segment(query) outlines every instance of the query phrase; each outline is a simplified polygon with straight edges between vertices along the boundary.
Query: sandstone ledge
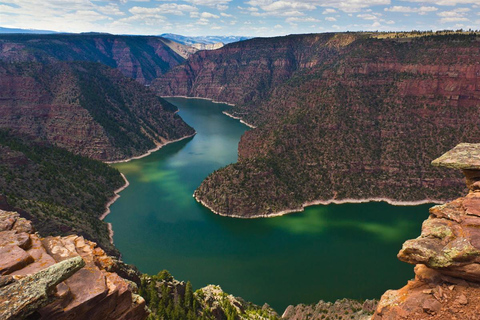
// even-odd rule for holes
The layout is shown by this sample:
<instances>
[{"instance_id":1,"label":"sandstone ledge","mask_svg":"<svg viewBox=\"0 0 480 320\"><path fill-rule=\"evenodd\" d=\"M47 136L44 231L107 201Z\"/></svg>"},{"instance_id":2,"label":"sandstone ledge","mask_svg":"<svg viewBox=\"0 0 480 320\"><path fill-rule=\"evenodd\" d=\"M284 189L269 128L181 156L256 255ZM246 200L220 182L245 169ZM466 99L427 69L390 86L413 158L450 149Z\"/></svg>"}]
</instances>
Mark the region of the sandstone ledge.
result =
<instances>
[{"instance_id":1,"label":"sandstone ledge","mask_svg":"<svg viewBox=\"0 0 480 320\"><path fill-rule=\"evenodd\" d=\"M142 320L146 318L145 301L136 294L137 288L136 284L119 276L114 270L123 270L124 266L113 258L106 255L96 244L78 236L40 238L33 230L29 221L21 218L18 213L0 210L0 259L2 267L0 274L0 319L14 319L23 318L34 311L37 318L50 320L61 319L93 319L104 320L125 319Z\"/></svg>"}]
</instances>

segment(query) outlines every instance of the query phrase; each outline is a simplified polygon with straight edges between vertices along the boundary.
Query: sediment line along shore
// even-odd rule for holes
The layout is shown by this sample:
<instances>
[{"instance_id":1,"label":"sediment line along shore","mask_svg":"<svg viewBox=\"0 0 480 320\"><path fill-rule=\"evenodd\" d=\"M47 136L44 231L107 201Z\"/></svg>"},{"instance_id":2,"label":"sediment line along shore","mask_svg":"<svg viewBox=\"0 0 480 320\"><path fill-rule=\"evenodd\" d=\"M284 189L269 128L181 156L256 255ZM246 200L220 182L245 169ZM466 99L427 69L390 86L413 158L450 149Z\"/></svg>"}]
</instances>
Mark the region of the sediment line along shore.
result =
<instances>
[{"instance_id":1,"label":"sediment line along shore","mask_svg":"<svg viewBox=\"0 0 480 320\"><path fill-rule=\"evenodd\" d=\"M222 113L229 117L234 118L232 119L240 120L240 124L241 123L251 128L255 129L257 127L253 125L246 122L239 117L234 116L225 111L222 112Z\"/></svg>"},{"instance_id":2,"label":"sediment line along shore","mask_svg":"<svg viewBox=\"0 0 480 320\"><path fill-rule=\"evenodd\" d=\"M195 136L196 132L194 134L183 137L179 139L168 141L166 143L160 144L156 147L148 151L145 154L127 159L118 161L104 162L109 164L114 163L119 163L128 162L132 160L139 159L143 158L149 155L158 150L164 146L168 144L180 141ZM107 215L110 214L110 206L121 196L118 194L129 186L129 182L123 173L120 173L125 182L123 186L114 191L114 196L106 203L105 208L105 212L100 216L99 220L104 220ZM114 232L111 223L107 223L109 231L110 243L113 244L113 238Z\"/></svg>"},{"instance_id":3,"label":"sediment line along shore","mask_svg":"<svg viewBox=\"0 0 480 320\"><path fill-rule=\"evenodd\" d=\"M197 97L181 96L161 96L161 98L178 98L195 99L199 99L211 101L211 102L219 104L225 104L230 106L234 106L236 105L227 102L217 101L210 98L201 97Z\"/></svg>"},{"instance_id":4,"label":"sediment line along shore","mask_svg":"<svg viewBox=\"0 0 480 320\"><path fill-rule=\"evenodd\" d=\"M158 143L155 148L149 150L145 153L141 155L129 158L122 160L108 161L104 161L104 163L110 164L119 163L123 163L128 162L132 160L135 160L143 158L148 156L157 151L163 147L169 144L183 140L192 137L197 134L196 133L196 132L192 134L175 140L170 140L163 143Z\"/></svg>"},{"instance_id":5,"label":"sediment line along shore","mask_svg":"<svg viewBox=\"0 0 480 320\"><path fill-rule=\"evenodd\" d=\"M227 102L217 101L210 98L198 97L178 96L162 96L162 98L178 98L195 99L199 99L211 101L211 102L221 104L225 104L230 106L234 106L236 105ZM239 117L234 116L225 111L222 112L222 113L234 119L239 120L240 120L241 123L251 128L255 128L257 127L253 125L246 122Z\"/></svg>"},{"instance_id":6,"label":"sediment line along shore","mask_svg":"<svg viewBox=\"0 0 480 320\"><path fill-rule=\"evenodd\" d=\"M128 181L123 173L120 173L125 182L125 184L121 187L114 191L114 196L109 200L105 206L105 212L100 216L99 220L104 220L107 215L111 212L110 210L110 206L121 196L118 194L129 186L129 182ZM111 223L107 223L109 234L110 243L113 245L114 244L113 239L114 233L113 228Z\"/></svg>"},{"instance_id":7,"label":"sediment line along shore","mask_svg":"<svg viewBox=\"0 0 480 320\"><path fill-rule=\"evenodd\" d=\"M287 209L269 214L265 214L250 216L229 215L217 212L203 201L197 197L194 192L193 196L195 200L210 210L214 213L218 215L228 217L245 219L266 218L282 216L290 213L303 212L307 206L322 205L337 204L356 203L379 202L385 202L391 205L398 206L413 206L425 204L441 204L445 202L439 200L429 199L414 201L399 201L386 198L378 198L356 199L350 199L350 198L338 200L334 199L326 200L320 200L307 202L303 203L301 208L291 209Z\"/></svg>"}]
</instances>

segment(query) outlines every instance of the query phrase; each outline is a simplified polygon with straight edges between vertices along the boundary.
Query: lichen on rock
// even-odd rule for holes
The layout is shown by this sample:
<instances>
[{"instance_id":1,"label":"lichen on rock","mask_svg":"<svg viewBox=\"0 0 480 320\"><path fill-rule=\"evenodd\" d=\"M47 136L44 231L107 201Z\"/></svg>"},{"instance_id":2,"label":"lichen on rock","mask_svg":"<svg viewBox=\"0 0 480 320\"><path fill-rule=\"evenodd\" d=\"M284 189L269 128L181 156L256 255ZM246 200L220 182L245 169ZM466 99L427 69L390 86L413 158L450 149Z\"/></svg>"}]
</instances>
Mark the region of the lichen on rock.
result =
<instances>
[{"instance_id":1,"label":"lichen on rock","mask_svg":"<svg viewBox=\"0 0 480 320\"><path fill-rule=\"evenodd\" d=\"M480 311L480 191L471 180L471 176L480 176L480 144L461 144L432 162L431 164L453 168L462 169L466 174L469 193L465 196L442 205L433 206L430 210L430 216L423 224L421 234L418 238L406 241L398 254L398 258L403 261L415 265L415 279L399 290L389 290L383 295L373 319L477 319Z\"/></svg>"}]
</instances>

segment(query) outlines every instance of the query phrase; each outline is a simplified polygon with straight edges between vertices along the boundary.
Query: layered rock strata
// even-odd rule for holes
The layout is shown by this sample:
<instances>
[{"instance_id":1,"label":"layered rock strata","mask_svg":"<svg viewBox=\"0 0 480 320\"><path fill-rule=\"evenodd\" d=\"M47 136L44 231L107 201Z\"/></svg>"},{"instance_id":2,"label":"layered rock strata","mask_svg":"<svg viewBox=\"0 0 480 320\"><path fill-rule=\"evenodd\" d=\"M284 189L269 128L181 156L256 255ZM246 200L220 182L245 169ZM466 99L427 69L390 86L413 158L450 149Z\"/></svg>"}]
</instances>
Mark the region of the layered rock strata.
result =
<instances>
[{"instance_id":1,"label":"layered rock strata","mask_svg":"<svg viewBox=\"0 0 480 320\"><path fill-rule=\"evenodd\" d=\"M432 159L461 142L475 142L480 140L480 129L476 120L480 115L480 69L478 65L479 40L476 35L431 36L412 39L375 39L366 34L341 34L305 35L266 39L254 39L230 45L215 51L195 53L185 64L176 67L153 84L159 93L198 96L237 104L229 113L257 127L243 135L239 144L239 162L216 171L203 181L195 193L197 199L218 214L244 218L272 216L303 210L306 205L376 200L384 200L396 204L414 204L424 202L443 202L460 196L465 190L461 175L447 173L429 165Z\"/></svg>"},{"instance_id":2,"label":"layered rock strata","mask_svg":"<svg viewBox=\"0 0 480 320\"><path fill-rule=\"evenodd\" d=\"M421 235L415 239L405 242L397 257L401 260L415 265L415 279L399 290L389 290L383 295L373 319L477 319L480 312L480 186L480 144L461 144L432 162L436 165L462 169L467 173L467 184L470 192L465 196L444 204L430 208L430 217L423 223Z\"/></svg>"},{"instance_id":3,"label":"layered rock strata","mask_svg":"<svg viewBox=\"0 0 480 320\"><path fill-rule=\"evenodd\" d=\"M125 76L135 79L142 84L147 84L184 60L172 41L160 37L144 36L124 36L105 34L62 34L42 35L10 34L8 35L0 35L0 60L8 62L37 62L49 64L53 62L64 61L81 61L98 62L121 71Z\"/></svg>"},{"instance_id":4,"label":"layered rock strata","mask_svg":"<svg viewBox=\"0 0 480 320\"><path fill-rule=\"evenodd\" d=\"M0 275L0 313L3 319L16 319L24 317L29 313L34 313L37 319L56 319L145 319L147 315L145 308L145 301L135 293L137 287L135 283L122 278L111 270L124 268L102 250L94 243L77 236L40 238L34 231L29 221L19 217L18 213L0 210ZM12 294L13 289L17 294Z\"/></svg>"},{"instance_id":5,"label":"layered rock strata","mask_svg":"<svg viewBox=\"0 0 480 320\"><path fill-rule=\"evenodd\" d=\"M165 143L192 135L194 131L176 114L177 108L138 83L125 77L118 71L96 63L80 62L43 64L23 63L15 64L0 62L0 129L9 129L13 133L26 135L35 140L52 144L78 154L102 161L116 161L141 155Z\"/></svg>"}]
</instances>

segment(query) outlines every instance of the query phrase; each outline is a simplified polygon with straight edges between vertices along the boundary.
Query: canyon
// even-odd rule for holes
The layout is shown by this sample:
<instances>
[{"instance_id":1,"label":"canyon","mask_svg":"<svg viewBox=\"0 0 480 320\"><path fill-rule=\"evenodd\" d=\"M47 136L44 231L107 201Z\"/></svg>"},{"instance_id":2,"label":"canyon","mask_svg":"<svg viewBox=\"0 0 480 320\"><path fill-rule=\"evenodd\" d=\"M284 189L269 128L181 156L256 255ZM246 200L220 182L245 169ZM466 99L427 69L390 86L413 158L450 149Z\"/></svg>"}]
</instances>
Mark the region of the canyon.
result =
<instances>
[{"instance_id":1,"label":"canyon","mask_svg":"<svg viewBox=\"0 0 480 320\"><path fill-rule=\"evenodd\" d=\"M370 33L293 35L279 38L259 38L230 44L218 50L198 52L152 83L152 88L161 95L177 95L208 98L236 105L228 113L256 127L245 134L240 141L238 162L213 173L195 190L195 197L214 212L222 215L245 218L270 216L302 210L307 204L382 199L396 203L415 203L419 201L444 201L459 196L464 190L461 175L447 175L442 171L429 165L433 158L460 143L479 141L480 132L475 120L479 115L478 87L480 70L477 64L480 47L477 35L431 35L415 38L381 39Z\"/></svg>"},{"instance_id":2,"label":"canyon","mask_svg":"<svg viewBox=\"0 0 480 320\"><path fill-rule=\"evenodd\" d=\"M226 45L218 50L197 52L184 61L189 54L157 37L130 37L95 34L71 35L1 35L0 42L0 191L1 241L0 313L15 318L31 313L45 318L146 319L148 312L138 290L142 291L149 303L165 302L164 308L185 300L187 285L170 277L142 275L119 260L106 224L98 219L104 211L104 205L125 182L118 171L98 161L121 161L142 155L165 144L194 135L195 131L176 114L177 108L156 95L201 97L235 104L227 113L255 127L243 135L238 149L238 162L216 171L202 182L194 194L196 199L219 215L244 218L265 217L303 210L304 206L319 203L378 200L412 204L424 201L449 202L432 208L418 239L407 241L398 255L401 260L415 265L415 278L402 289L386 292L379 302L338 301L288 307L282 318L288 319L328 316L353 319L372 319L474 319L478 313L479 279L478 219L479 215L478 146L461 145L447 157L451 166L466 171L468 195L460 174L430 166L431 160L461 142L478 142L480 133L476 120L479 116L480 41L475 34L431 35L415 38L381 39L370 33L298 35L274 38L259 38ZM195 295L200 317L277 318L270 306L260 307L224 293L217 285L200 289ZM12 294L33 284L47 285L34 298L33 308L26 310L10 305ZM152 318L163 308L153 309ZM433 163L446 165L445 159Z\"/></svg>"},{"instance_id":3,"label":"canyon","mask_svg":"<svg viewBox=\"0 0 480 320\"><path fill-rule=\"evenodd\" d=\"M150 310L146 308L146 299L154 309L150 319L166 315L184 314L183 319L225 319L230 317L237 319L279 319L278 315L267 305L260 307L228 294L219 287L211 285L192 292L191 284L175 280L168 272L164 271L155 276L142 275L135 269L108 255L94 243L76 235L43 238L36 233L31 223L15 212L0 210L0 315L6 319L26 318L31 315L39 319L84 319L87 315L91 319L146 319ZM468 194L455 200L431 208L429 218L424 222L420 237L405 242L398 255L399 259L415 265L415 279L399 290L388 290L379 301L368 301L362 302L344 299L333 303L321 301L314 305L289 306L282 315L281 319L323 319L327 318L361 320L376 319L477 319L478 305L480 275L478 264L480 253L478 234L480 211L480 144L461 144L432 163L437 166L444 166L463 170L467 178Z\"/></svg>"}]
</instances>

